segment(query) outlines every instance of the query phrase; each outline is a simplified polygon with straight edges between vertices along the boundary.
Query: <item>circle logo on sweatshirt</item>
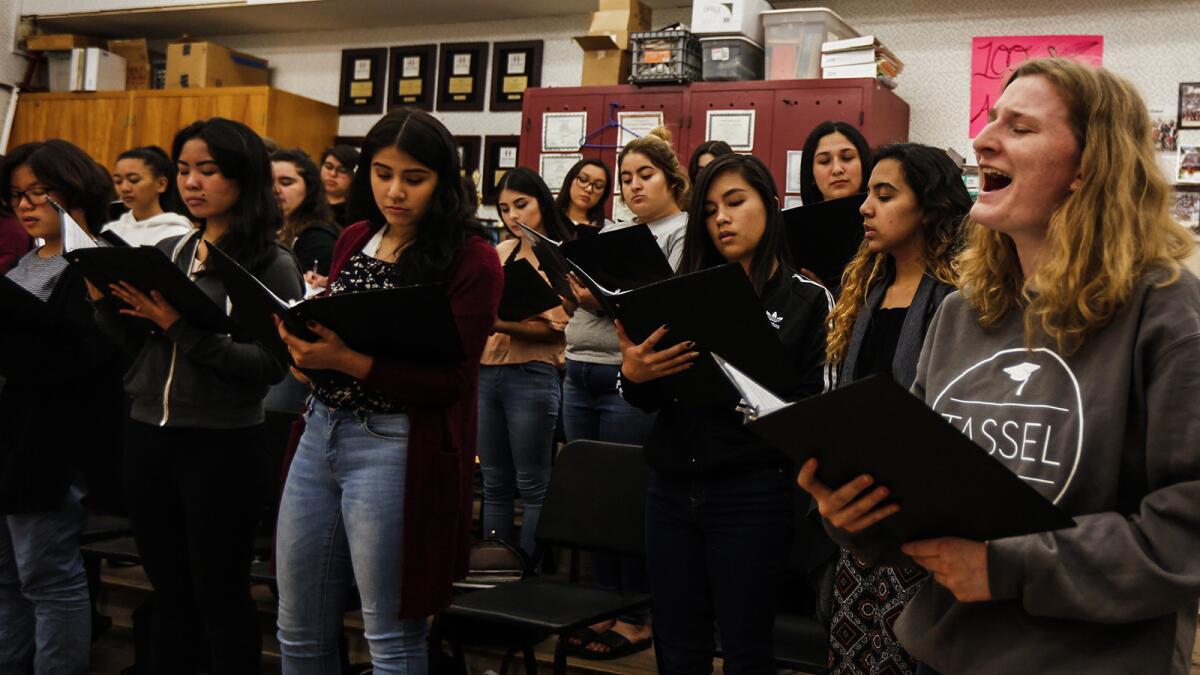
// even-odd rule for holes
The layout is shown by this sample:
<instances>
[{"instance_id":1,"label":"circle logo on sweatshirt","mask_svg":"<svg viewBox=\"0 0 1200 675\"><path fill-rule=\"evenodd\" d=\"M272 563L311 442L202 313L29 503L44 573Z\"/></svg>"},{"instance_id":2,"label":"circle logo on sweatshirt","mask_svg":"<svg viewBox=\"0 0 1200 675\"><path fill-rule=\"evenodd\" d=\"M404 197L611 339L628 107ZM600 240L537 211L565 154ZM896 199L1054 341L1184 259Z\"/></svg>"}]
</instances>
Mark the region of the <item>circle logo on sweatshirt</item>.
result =
<instances>
[{"instance_id":1,"label":"circle logo on sweatshirt","mask_svg":"<svg viewBox=\"0 0 1200 675\"><path fill-rule=\"evenodd\" d=\"M1084 423L1081 391L1078 380L1064 360L1052 350L1015 348L1001 351L961 372L934 399L932 408L1045 497L1057 503L1068 489L1079 465L1083 445Z\"/></svg>"}]
</instances>

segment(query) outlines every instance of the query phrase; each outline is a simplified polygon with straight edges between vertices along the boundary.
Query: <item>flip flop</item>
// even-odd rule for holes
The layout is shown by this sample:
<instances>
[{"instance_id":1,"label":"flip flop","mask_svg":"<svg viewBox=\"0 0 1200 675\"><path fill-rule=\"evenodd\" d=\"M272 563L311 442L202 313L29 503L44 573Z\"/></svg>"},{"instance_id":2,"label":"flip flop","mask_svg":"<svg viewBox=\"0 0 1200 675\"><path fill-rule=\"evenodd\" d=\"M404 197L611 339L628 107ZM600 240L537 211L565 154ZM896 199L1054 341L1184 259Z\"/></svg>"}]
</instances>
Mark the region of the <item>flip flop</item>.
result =
<instances>
[{"instance_id":1,"label":"flip flop","mask_svg":"<svg viewBox=\"0 0 1200 675\"><path fill-rule=\"evenodd\" d=\"M629 641L626 637L615 631L609 630L600 635L595 641L609 648L607 652L596 652L585 649L581 655L584 658L592 660L609 660L621 658L647 649L652 646L653 639L649 638L636 642Z\"/></svg>"},{"instance_id":2,"label":"flip flop","mask_svg":"<svg viewBox=\"0 0 1200 675\"><path fill-rule=\"evenodd\" d=\"M584 627L568 633L565 637L567 653L581 655L586 652L586 647L593 642L597 640L600 634L596 631L589 627ZM572 639L579 640L578 644L572 643Z\"/></svg>"}]
</instances>

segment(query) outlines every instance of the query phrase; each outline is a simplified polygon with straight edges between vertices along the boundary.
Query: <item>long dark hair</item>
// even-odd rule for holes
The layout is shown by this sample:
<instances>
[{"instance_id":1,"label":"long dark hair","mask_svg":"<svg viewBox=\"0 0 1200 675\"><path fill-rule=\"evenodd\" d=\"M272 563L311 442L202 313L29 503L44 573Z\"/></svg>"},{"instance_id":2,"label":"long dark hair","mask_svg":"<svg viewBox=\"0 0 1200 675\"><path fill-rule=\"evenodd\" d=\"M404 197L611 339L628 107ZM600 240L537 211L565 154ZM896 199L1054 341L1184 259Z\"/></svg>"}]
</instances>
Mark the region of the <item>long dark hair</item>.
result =
<instances>
[{"instance_id":1,"label":"long dark hair","mask_svg":"<svg viewBox=\"0 0 1200 675\"><path fill-rule=\"evenodd\" d=\"M96 162L78 146L59 138L23 144L13 149L5 158L0 171L0 197L14 212L17 205L11 203L11 174L19 167L27 164L37 180L63 200L60 206L68 211L79 209L84 215L88 232L97 233L108 220L108 206L115 196L113 181L107 170Z\"/></svg>"},{"instance_id":2,"label":"long dark hair","mask_svg":"<svg viewBox=\"0 0 1200 675\"><path fill-rule=\"evenodd\" d=\"M532 197L537 201L541 216L542 227L547 236L560 242L571 239L571 232L563 222L565 217L555 203L545 182L535 171L525 167L518 167L505 173L497 185L495 192L497 199L501 191L508 189ZM502 222L505 217L501 214Z\"/></svg>"},{"instance_id":3,"label":"long dark hair","mask_svg":"<svg viewBox=\"0 0 1200 675\"><path fill-rule=\"evenodd\" d=\"M777 262L782 270L790 270L794 267L784 231L784 223L774 180L767 166L755 156L732 153L717 158L700 173L700 183L693 188L688 211L688 219L679 273L690 273L729 262L717 251L708 230L704 208L708 192L715 179L729 172L735 172L753 188L764 204L766 221L763 234L755 250L749 273L751 283L760 295L772 275L772 268Z\"/></svg>"},{"instance_id":4,"label":"long dark hair","mask_svg":"<svg viewBox=\"0 0 1200 675\"><path fill-rule=\"evenodd\" d=\"M457 147L453 137L441 122L428 113L410 108L403 108L384 115L370 130L364 140L358 166L350 189L350 200L360 214L376 228L384 227L386 221L375 200L371 184L371 165L377 153L384 148L397 148L437 174L437 182L429 209L418 226L414 240L403 251L396 265L397 278L405 283L438 281L469 235L485 236L485 231L478 221L462 183Z\"/></svg>"},{"instance_id":5,"label":"long dark hair","mask_svg":"<svg viewBox=\"0 0 1200 675\"><path fill-rule=\"evenodd\" d=\"M249 271L257 271L268 259L274 245L276 233L282 225L282 218L273 189L272 174L267 150L261 137L243 123L218 117L193 122L176 134L172 146L172 157L178 163L183 146L191 139L203 140L223 177L238 183L239 195L231 210L229 228L215 244Z\"/></svg>"},{"instance_id":6,"label":"long dark hair","mask_svg":"<svg viewBox=\"0 0 1200 675\"><path fill-rule=\"evenodd\" d=\"M297 236L307 228L315 224L330 224L337 230L337 224L332 211L327 201L324 186L317 166L303 150L297 148L277 150L270 155L271 162L286 162L293 165L305 185L305 196L291 218L284 217L280 235L281 242L288 246L293 244Z\"/></svg>"},{"instance_id":7,"label":"long dark hair","mask_svg":"<svg viewBox=\"0 0 1200 675\"><path fill-rule=\"evenodd\" d=\"M701 168L699 164L700 157L705 154L712 154L716 158L734 152L732 148L727 142L720 140L711 140L700 144L693 152L689 161L688 170L689 179L693 185L696 183Z\"/></svg>"},{"instance_id":8,"label":"long dark hair","mask_svg":"<svg viewBox=\"0 0 1200 675\"><path fill-rule=\"evenodd\" d=\"M163 211L184 214L188 213L180 196L176 179L177 169L175 164L163 149L156 145L149 145L129 149L119 154L116 161L118 162L124 159L135 159L141 161L146 167L154 178L164 178L168 181L166 189L159 197L159 206Z\"/></svg>"},{"instance_id":9,"label":"long dark hair","mask_svg":"<svg viewBox=\"0 0 1200 675\"><path fill-rule=\"evenodd\" d=\"M972 206L972 201L963 182L961 169L942 149L914 143L887 145L876 154L875 163L889 159L899 162L906 183L913 192L922 217L920 226L923 242L921 256L925 274L944 284L957 286L958 278L956 261L965 245L966 217ZM864 240L855 256L847 266L841 279L841 292L829 318L830 329L827 336L826 355L829 362L839 362L845 357L856 318L865 307L867 297L872 287L883 280L893 262L889 253L872 253Z\"/></svg>"},{"instance_id":10,"label":"long dark hair","mask_svg":"<svg viewBox=\"0 0 1200 675\"><path fill-rule=\"evenodd\" d=\"M813 166L818 145L821 139L832 133L840 133L848 138L856 148L860 157L861 173L861 191L865 191L867 181L873 165L871 149L866 139L858 129L847 123L839 121L825 121L815 127L806 138L801 159L801 197L804 204L812 204L824 201L824 197L814 179Z\"/></svg>"},{"instance_id":11,"label":"long dark hair","mask_svg":"<svg viewBox=\"0 0 1200 675\"><path fill-rule=\"evenodd\" d=\"M565 215L570 204L570 193L573 183L584 166L597 166L603 171L605 178L605 187L598 202L587 210L586 215L590 224L598 226L602 225L605 219L605 206L612 193L613 182L610 167L598 158L591 157L580 159L570 168L565 176L558 195L555 201L556 207Z\"/></svg>"}]
</instances>

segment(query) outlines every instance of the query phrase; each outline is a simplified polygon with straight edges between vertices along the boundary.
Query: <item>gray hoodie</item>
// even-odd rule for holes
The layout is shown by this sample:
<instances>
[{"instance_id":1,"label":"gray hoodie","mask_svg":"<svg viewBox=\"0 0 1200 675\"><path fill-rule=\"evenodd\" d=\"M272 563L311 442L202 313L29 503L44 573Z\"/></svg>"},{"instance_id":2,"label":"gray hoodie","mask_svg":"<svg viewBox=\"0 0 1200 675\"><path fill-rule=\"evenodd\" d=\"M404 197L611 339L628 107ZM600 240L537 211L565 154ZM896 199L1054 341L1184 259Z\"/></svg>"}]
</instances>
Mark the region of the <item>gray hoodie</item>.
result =
<instances>
[{"instance_id":1,"label":"gray hoodie","mask_svg":"<svg viewBox=\"0 0 1200 675\"><path fill-rule=\"evenodd\" d=\"M1026 350L1022 316L1014 312L1000 325L984 330L960 293L950 294L933 320L922 351L913 392L1037 490L1077 519L1077 528L991 541L988 545L988 571L992 602L962 603L938 583L928 583L910 603L894 627L901 642L913 656L946 674L1029 673L1189 673L1200 592L1200 369L1200 282L1186 270L1177 282L1161 288L1153 283L1162 273L1146 274L1111 322L1069 357L1045 347ZM894 547L882 548L869 530L853 538L835 537L866 556L897 560Z\"/></svg>"},{"instance_id":2,"label":"gray hoodie","mask_svg":"<svg viewBox=\"0 0 1200 675\"><path fill-rule=\"evenodd\" d=\"M283 380L288 366L256 343L235 341L231 336L206 332L182 317L163 334L146 332L117 313L115 305L107 298L95 303L97 323L103 332L134 359L124 378L125 390L132 398L131 418L142 423L168 427L241 428L261 423L264 418L263 401L269 386ZM256 276L280 298L295 299L303 296L303 284L297 263L283 247L272 246L273 257ZM188 269L201 234L198 229L190 235L162 240L157 246L184 270ZM195 279L195 284L221 307L230 308L223 284L215 275L201 275Z\"/></svg>"}]
</instances>

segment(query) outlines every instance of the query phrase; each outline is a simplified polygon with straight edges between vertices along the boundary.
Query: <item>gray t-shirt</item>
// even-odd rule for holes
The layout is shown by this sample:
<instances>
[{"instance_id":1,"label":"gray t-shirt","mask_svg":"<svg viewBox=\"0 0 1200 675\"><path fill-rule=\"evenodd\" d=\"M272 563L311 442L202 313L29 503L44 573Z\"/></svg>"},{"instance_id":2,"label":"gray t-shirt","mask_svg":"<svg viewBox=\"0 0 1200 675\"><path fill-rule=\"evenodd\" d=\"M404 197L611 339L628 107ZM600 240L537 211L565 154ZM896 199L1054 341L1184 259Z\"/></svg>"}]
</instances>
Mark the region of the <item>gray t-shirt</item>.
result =
<instances>
[{"instance_id":1,"label":"gray t-shirt","mask_svg":"<svg viewBox=\"0 0 1200 675\"><path fill-rule=\"evenodd\" d=\"M48 301L58 281L68 266L67 262L60 254L49 258L41 258L38 254L38 249L24 255L18 262L16 266L7 273L8 278L43 301Z\"/></svg>"},{"instance_id":2,"label":"gray t-shirt","mask_svg":"<svg viewBox=\"0 0 1200 675\"><path fill-rule=\"evenodd\" d=\"M621 361L620 346L611 317L599 316L590 311L580 308L573 315L565 330L567 359L584 362L612 365L619 365ZM684 238L688 217L686 212L681 212L647 224L667 259L672 269L677 269L682 257ZM623 222L606 225L598 235L632 226L635 222Z\"/></svg>"}]
</instances>

